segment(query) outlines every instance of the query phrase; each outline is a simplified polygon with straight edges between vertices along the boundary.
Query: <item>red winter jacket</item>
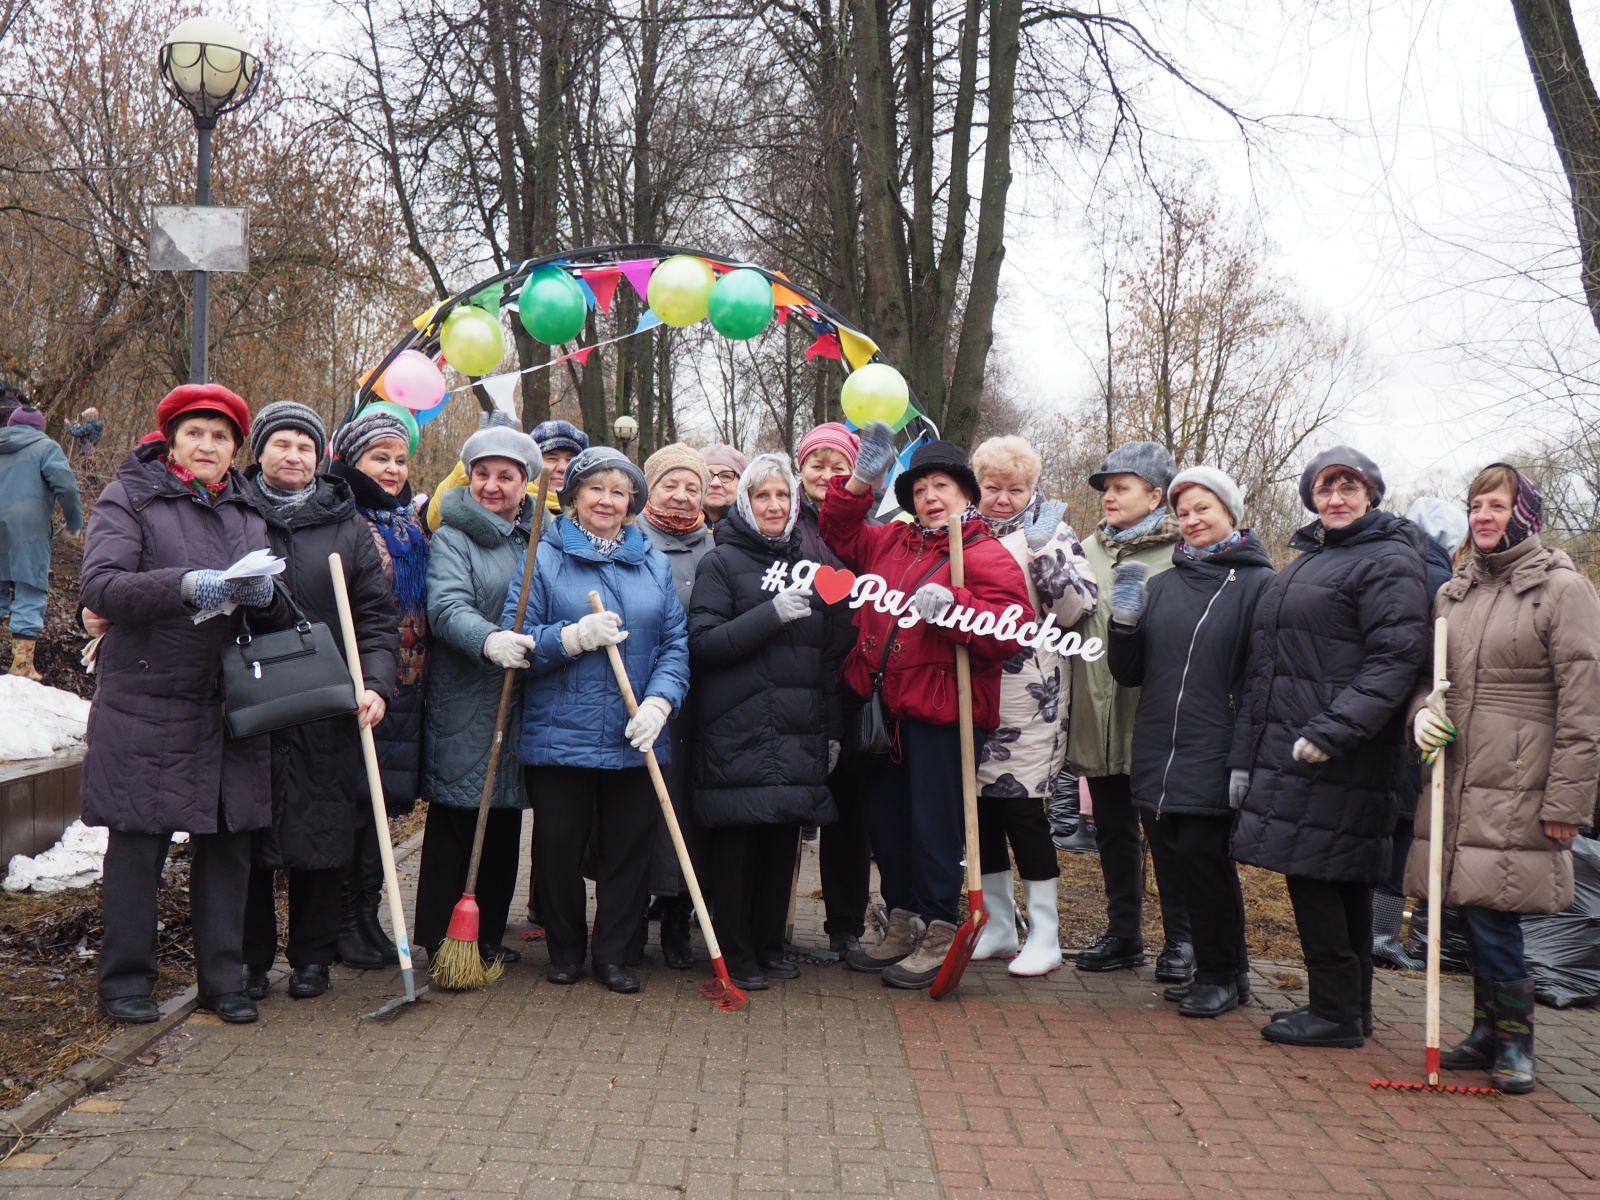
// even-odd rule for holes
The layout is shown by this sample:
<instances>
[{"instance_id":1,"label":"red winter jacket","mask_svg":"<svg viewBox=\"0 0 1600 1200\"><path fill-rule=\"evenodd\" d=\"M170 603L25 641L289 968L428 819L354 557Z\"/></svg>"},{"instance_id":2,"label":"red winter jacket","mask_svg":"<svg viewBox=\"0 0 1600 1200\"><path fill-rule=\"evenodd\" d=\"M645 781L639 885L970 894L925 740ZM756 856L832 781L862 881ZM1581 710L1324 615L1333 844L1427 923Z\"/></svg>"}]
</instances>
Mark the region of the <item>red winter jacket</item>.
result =
<instances>
[{"instance_id":1,"label":"red winter jacket","mask_svg":"<svg viewBox=\"0 0 1600 1200\"><path fill-rule=\"evenodd\" d=\"M871 493L856 496L846 489L846 475L831 479L820 519L821 536L851 571L884 577L887 588L910 596L925 582L942 584L954 592L955 604L979 614L989 612L997 621L1009 605L1021 606L1020 622L1033 619L1026 583L1015 558L989 532L982 519L970 519L965 526L964 551L965 587L953 588L948 560L924 581L924 574L948 552L948 532L926 534L913 524L899 521L872 527L864 521L875 499ZM989 731L998 727L1001 664L1021 650L1017 643L918 621L909 628L897 628L897 616L881 611L870 601L854 611L857 639L841 670L841 677L863 700L871 694L871 679L883 658L884 637L892 631L896 640L889 654L883 692L888 714L938 725L954 725L959 721L954 645L969 645L972 671L974 726Z\"/></svg>"}]
</instances>

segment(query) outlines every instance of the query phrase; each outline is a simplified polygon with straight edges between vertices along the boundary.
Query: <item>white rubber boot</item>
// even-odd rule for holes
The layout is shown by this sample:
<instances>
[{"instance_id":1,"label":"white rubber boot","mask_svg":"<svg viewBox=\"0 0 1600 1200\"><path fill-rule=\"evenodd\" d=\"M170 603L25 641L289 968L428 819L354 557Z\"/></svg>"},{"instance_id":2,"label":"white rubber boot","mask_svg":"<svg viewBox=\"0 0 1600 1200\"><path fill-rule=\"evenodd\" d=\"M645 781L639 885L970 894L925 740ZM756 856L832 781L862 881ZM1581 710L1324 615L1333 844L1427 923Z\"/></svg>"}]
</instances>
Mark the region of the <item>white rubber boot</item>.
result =
<instances>
[{"instance_id":1,"label":"white rubber boot","mask_svg":"<svg viewBox=\"0 0 1600 1200\"><path fill-rule=\"evenodd\" d=\"M1043 976L1062 966L1062 955L1059 943L1059 927L1057 879L1023 880L1023 887L1027 911L1028 937L1021 952L1008 967L1009 973L1019 976Z\"/></svg>"},{"instance_id":2,"label":"white rubber boot","mask_svg":"<svg viewBox=\"0 0 1600 1200\"><path fill-rule=\"evenodd\" d=\"M1018 953L1019 945L1016 929L1016 911L1011 870L982 876L982 888L987 919L980 933L972 955L973 961L1013 957Z\"/></svg>"}]
</instances>

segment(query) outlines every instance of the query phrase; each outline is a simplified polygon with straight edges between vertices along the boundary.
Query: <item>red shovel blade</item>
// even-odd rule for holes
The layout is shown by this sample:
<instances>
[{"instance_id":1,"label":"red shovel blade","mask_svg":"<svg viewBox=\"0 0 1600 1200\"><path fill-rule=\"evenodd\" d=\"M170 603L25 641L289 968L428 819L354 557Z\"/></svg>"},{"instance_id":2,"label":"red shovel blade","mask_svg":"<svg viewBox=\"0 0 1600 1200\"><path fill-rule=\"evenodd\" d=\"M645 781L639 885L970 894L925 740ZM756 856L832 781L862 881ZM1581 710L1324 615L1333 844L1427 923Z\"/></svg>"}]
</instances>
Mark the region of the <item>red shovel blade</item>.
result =
<instances>
[{"instance_id":1,"label":"red shovel blade","mask_svg":"<svg viewBox=\"0 0 1600 1200\"><path fill-rule=\"evenodd\" d=\"M938 1000L958 986L971 959L978 938L989 916L983 905L982 891L969 892L969 918L957 930L948 953L931 988L931 997Z\"/></svg>"}]
</instances>

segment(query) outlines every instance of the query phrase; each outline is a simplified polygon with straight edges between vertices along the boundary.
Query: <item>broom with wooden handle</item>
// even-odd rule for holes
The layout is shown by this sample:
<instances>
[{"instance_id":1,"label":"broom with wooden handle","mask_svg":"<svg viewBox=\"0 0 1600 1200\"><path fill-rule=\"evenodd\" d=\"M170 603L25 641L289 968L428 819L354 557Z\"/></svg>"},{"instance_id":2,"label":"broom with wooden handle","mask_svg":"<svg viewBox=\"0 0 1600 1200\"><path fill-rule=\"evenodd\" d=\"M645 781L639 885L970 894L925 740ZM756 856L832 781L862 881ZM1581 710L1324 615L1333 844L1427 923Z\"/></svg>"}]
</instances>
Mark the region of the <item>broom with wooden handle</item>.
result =
<instances>
[{"instance_id":1,"label":"broom with wooden handle","mask_svg":"<svg viewBox=\"0 0 1600 1200\"><path fill-rule=\"evenodd\" d=\"M486 966L480 951L480 912L474 896L504 737L505 727L517 669L508 667L504 674L463 896L454 908L445 938L431 960L431 976L443 987L453 990L470 990L486 986L502 977L504 965L499 956ZM546 508L550 475L548 467L541 471L512 630L521 634Z\"/></svg>"},{"instance_id":2,"label":"broom with wooden handle","mask_svg":"<svg viewBox=\"0 0 1600 1200\"><path fill-rule=\"evenodd\" d=\"M383 871L392 927L405 991L403 996L391 999L374 1012L362 1014L362 1019L383 1016L406 1004L412 1003L429 989L415 987L411 951L399 892L398 881L373 733L369 727L361 726L359 732ZM358 698L365 689L359 655L359 649L340 555L334 552L328 558L348 665Z\"/></svg>"},{"instance_id":3,"label":"broom with wooden handle","mask_svg":"<svg viewBox=\"0 0 1600 1200\"><path fill-rule=\"evenodd\" d=\"M732 982L727 970L699 884L653 747L647 746L644 751L646 766L653 785L711 957L716 979L701 985L700 990L722 1010L733 1011L744 1005L749 997ZM618 648L615 644L605 647L630 719L638 712L638 704ZM597 614L606 611L598 591L592 591L588 594L592 609Z\"/></svg>"}]
</instances>

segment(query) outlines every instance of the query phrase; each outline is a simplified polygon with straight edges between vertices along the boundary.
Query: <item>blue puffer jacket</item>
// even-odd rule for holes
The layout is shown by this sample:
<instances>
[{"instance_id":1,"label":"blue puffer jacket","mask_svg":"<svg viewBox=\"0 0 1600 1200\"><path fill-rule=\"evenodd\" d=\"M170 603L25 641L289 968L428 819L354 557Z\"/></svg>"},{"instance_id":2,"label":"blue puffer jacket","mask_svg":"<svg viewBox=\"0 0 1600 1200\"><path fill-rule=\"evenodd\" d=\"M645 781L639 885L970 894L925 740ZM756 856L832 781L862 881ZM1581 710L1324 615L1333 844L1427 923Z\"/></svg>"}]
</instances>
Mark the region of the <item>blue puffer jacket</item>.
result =
<instances>
[{"instance_id":1,"label":"blue puffer jacket","mask_svg":"<svg viewBox=\"0 0 1600 1200\"><path fill-rule=\"evenodd\" d=\"M440 503L441 525L432 542L427 580L428 624L433 640L429 663L424 738L422 796L431 802L476 809L481 801L504 675L503 669L481 657L487 636L500 628L499 613L508 585L515 592L531 524L532 502L525 503L515 526L472 500L466 486L448 490ZM491 804L495 807L526 808L528 803L511 736L521 718L514 691Z\"/></svg>"},{"instance_id":2,"label":"blue puffer jacket","mask_svg":"<svg viewBox=\"0 0 1600 1200\"><path fill-rule=\"evenodd\" d=\"M619 614L629 635L619 646L637 700L659 695L677 710L688 692L689 675L687 624L666 557L653 549L638 528L626 526L622 545L608 557L600 554L576 525L560 516L546 528L540 541L523 631L539 644L525 675L520 756L524 764L616 769L643 766L644 758L623 735L629 718L605 650L569 656L560 642L560 630L592 612L588 592L598 591L606 608ZM516 587L507 588L501 626L514 626ZM671 761L669 740L665 728L653 747L660 762ZM520 582L520 563L512 576Z\"/></svg>"},{"instance_id":3,"label":"blue puffer jacket","mask_svg":"<svg viewBox=\"0 0 1600 1200\"><path fill-rule=\"evenodd\" d=\"M0 429L0 581L12 581L43 589L48 587L52 543L51 516L57 503L62 508L68 532L75 533L83 527L83 514L75 477L59 445L42 432L23 424Z\"/></svg>"}]
</instances>

